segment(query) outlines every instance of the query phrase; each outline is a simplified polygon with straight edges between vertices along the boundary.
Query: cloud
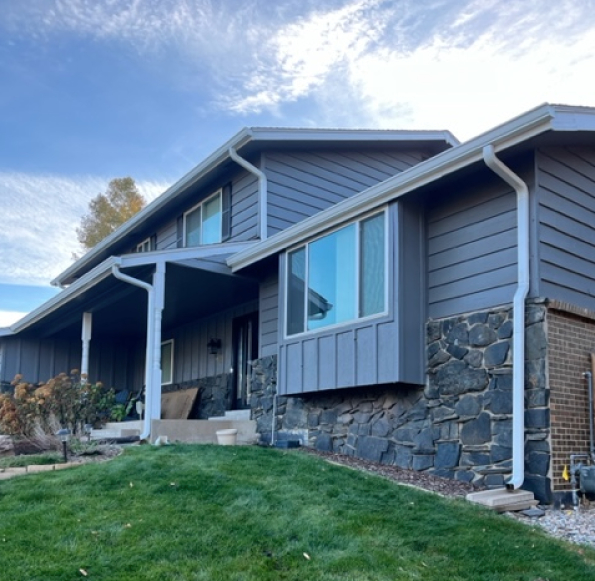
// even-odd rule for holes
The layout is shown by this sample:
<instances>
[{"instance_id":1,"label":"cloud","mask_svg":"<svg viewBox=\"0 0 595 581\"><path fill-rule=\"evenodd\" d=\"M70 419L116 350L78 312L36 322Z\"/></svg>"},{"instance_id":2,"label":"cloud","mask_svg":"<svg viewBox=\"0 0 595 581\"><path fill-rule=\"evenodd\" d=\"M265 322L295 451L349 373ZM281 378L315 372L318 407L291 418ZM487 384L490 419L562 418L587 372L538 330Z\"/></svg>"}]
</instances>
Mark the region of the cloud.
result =
<instances>
[{"instance_id":1,"label":"cloud","mask_svg":"<svg viewBox=\"0 0 595 581\"><path fill-rule=\"evenodd\" d=\"M0 283L42 285L46 284L72 263L72 252L80 252L75 230L83 215L87 212L89 201L99 193L105 191L109 180L97 177L70 177L0 172L0 213L3 217L3 227L0 231L0 257L2 264ZM165 190L168 185L152 182L138 182L137 187L149 202Z\"/></svg>"},{"instance_id":2,"label":"cloud","mask_svg":"<svg viewBox=\"0 0 595 581\"><path fill-rule=\"evenodd\" d=\"M27 313L23 312L9 311L0 311L0 329L4 328L9 327L16 322L25 316Z\"/></svg>"}]
</instances>

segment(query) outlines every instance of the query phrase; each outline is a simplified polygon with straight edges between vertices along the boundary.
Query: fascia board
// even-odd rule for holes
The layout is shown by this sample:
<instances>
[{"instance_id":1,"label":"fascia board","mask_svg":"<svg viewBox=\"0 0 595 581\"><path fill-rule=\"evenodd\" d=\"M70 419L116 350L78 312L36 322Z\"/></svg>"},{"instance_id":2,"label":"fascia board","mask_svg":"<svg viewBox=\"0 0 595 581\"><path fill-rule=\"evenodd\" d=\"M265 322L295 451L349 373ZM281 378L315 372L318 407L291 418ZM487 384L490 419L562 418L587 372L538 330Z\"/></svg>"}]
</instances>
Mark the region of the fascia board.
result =
<instances>
[{"instance_id":1,"label":"fascia board","mask_svg":"<svg viewBox=\"0 0 595 581\"><path fill-rule=\"evenodd\" d=\"M244 128L178 181L152 202L112 233L100 242L93 248L54 279L50 283L55 286L62 286L75 273L83 269L97 256L131 232L134 228L148 218L159 212L168 202L202 176L208 173L226 160L229 156L228 151L230 147L239 148L251 139L251 128Z\"/></svg>"},{"instance_id":2,"label":"fascia board","mask_svg":"<svg viewBox=\"0 0 595 581\"><path fill-rule=\"evenodd\" d=\"M111 271L112 265L119 263L119 259L115 257L110 257L76 281L66 289L50 299L17 322L10 327L13 333L17 333L23 330L47 316L109 276L111 275Z\"/></svg>"},{"instance_id":3,"label":"fascia board","mask_svg":"<svg viewBox=\"0 0 595 581\"><path fill-rule=\"evenodd\" d=\"M411 168L329 208L279 233L249 249L232 256L228 260L228 264L235 272L271 255L282 251L289 247L338 224L355 218L378 207L482 159L484 146L491 143L497 151L501 151L546 131L552 128L552 120L556 112L551 105L542 105L512 120L462 144L435 156Z\"/></svg>"},{"instance_id":4,"label":"fascia board","mask_svg":"<svg viewBox=\"0 0 595 581\"><path fill-rule=\"evenodd\" d=\"M0 338L3 337L14 335L14 331L9 327L3 327L5 328L0 328Z\"/></svg>"}]
</instances>

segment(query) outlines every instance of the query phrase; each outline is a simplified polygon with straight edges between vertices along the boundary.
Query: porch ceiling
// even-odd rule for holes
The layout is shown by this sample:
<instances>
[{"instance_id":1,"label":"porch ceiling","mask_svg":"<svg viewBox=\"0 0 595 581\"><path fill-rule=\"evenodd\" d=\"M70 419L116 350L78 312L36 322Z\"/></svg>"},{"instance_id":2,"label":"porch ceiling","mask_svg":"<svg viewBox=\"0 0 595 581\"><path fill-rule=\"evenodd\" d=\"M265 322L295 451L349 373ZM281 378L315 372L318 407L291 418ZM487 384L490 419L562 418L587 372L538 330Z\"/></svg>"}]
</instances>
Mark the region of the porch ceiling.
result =
<instances>
[{"instance_id":1,"label":"porch ceiling","mask_svg":"<svg viewBox=\"0 0 595 581\"><path fill-rule=\"evenodd\" d=\"M146 331L147 301L147 291L123 282L109 276L28 328L23 334L41 338L54 336L64 338L81 338L82 312L93 312L93 337L110 336L131 337L144 336ZM194 268L190 264L182 265L168 263L166 269L165 302L162 324L164 330L178 326L258 298L258 284L250 279ZM151 283L153 268L144 266L126 269L126 274Z\"/></svg>"}]
</instances>

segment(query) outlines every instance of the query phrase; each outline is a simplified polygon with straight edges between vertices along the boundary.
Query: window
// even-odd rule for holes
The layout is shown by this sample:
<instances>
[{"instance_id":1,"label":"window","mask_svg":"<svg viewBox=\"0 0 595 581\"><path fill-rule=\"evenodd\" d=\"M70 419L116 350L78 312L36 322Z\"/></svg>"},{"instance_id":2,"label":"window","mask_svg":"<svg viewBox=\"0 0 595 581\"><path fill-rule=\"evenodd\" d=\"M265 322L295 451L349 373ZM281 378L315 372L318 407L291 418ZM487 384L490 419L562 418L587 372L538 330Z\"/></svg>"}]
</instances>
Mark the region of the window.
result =
<instances>
[{"instance_id":1,"label":"window","mask_svg":"<svg viewBox=\"0 0 595 581\"><path fill-rule=\"evenodd\" d=\"M161 381L162 385L173 384L173 360L174 340L169 340L161 343Z\"/></svg>"},{"instance_id":2,"label":"window","mask_svg":"<svg viewBox=\"0 0 595 581\"><path fill-rule=\"evenodd\" d=\"M190 247L218 243L222 241L222 196L221 190L184 214L184 247Z\"/></svg>"},{"instance_id":3,"label":"window","mask_svg":"<svg viewBox=\"0 0 595 581\"><path fill-rule=\"evenodd\" d=\"M151 249L151 240L152 239L148 238L136 246L136 252L149 252Z\"/></svg>"},{"instance_id":4,"label":"window","mask_svg":"<svg viewBox=\"0 0 595 581\"><path fill-rule=\"evenodd\" d=\"M288 253L286 288L286 332L290 335L326 327L386 312L386 231L385 213L383 212L346 226L311 242Z\"/></svg>"}]
</instances>

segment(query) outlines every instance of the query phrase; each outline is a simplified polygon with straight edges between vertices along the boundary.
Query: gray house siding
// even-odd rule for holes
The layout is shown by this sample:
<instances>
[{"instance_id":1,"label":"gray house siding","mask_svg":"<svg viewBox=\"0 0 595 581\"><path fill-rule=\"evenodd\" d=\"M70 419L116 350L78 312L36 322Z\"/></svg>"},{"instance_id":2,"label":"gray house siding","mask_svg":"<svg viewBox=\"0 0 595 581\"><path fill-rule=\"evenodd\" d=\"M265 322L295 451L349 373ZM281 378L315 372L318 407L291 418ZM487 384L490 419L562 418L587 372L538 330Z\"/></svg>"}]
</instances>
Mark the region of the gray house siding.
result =
<instances>
[{"instance_id":1,"label":"gray house siding","mask_svg":"<svg viewBox=\"0 0 595 581\"><path fill-rule=\"evenodd\" d=\"M283 337L284 312L279 313L279 393L288 395L368 385L392 383L408 383L423 384L425 380L423 334L424 307L423 276L423 220L420 211L400 201L388 208L388 313L381 316L291 337ZM280 275L281 295L284 293L284 276ZM285 256L282 256L280 272L285 272Z\"/></svg>"},{"instance_id":2,"label":"gray house siding","mask_svg":"<svg viewBox=\"0 0 595 581\"><path fill-rule=\"evenodd\" d=\"M264 166L268 181L268 232L270 236L351 196L420 162L424 157L422 151L368 151L351 151L267 152L264 156Z\"/></svg>"},{"instance_id":3,"label":"gray house siding","mask_svg":"<svg viewBox=\"0 0 595 581\"><path fill-rule=\"evenodd\" d=\"M512 300L516 286L516 195L510 187L503 183L496 183L480 190L468 189L457 196L447 196L445 201L430 208L427 213L428 315L432 318L440 318L508 303Z\"/></svg>"},{"instance_id":4,"label":"gray house siding","mask_svg":"<svg viewBox=\"0 0 595 581\"><path fill-rule=\"evenodd\" d=\"M164 331L162 335L162 341L174 339L174 364L173 383L178 384L231 372L233 363L232 334L232 326L234 318L254 312L258 310L258 301L253 301L207 318L196 320L177 328ZM211 338L221 339L222 348L218 355L208 354L207 344Z\"/></svg>"},{"instance_id":5,"label":"gray house siding","mask_svg":"<svg viewBox=\"0 0 595 581\"><path fill-rule=\"evenodd\" d=\"M279 327L279 286L277 273L274 273L261 282L259 294L260 345L260 357L263 357L277 354L278 337Z\"/></svg>"},{"instance_id":6,"label":"gray house siding","mask_svg":"<svg viewBox=\"0 0 595 581\"><path fill-rule=\"evenodd\" d=\"M536 157L539 234L539 262L540 294L551 299L556 299L593 310L595 306L595 148L552 148L538 151Z\"/></svg>"}]
</instances>

